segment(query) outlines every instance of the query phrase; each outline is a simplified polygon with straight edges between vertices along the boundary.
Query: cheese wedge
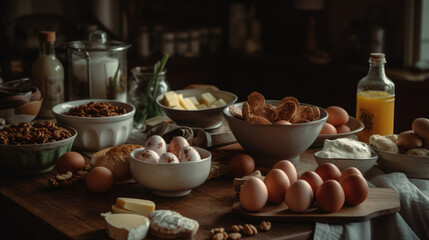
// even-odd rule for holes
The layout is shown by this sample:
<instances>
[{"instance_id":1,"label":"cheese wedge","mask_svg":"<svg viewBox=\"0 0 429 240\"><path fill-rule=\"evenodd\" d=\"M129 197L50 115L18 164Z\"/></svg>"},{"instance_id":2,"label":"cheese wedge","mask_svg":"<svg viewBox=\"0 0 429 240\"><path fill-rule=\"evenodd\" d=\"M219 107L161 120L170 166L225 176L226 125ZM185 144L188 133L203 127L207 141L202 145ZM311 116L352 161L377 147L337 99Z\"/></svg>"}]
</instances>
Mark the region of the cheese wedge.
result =
<instances>
[{"instance_id":1,"label":"cheese wedge","mask_svg":"<svg viewBox=\"0 0 429 240\"><path fill-rule=\"evenodd\" d=\"M212 108L224 106L227 104L222 98L220 98L214 102L210 107Z\"/></svg>"},{"instance_id":2,"label":"cheese wedge","mask_svg":"<svg viewBox=\"0 0 429 240\"><path fill-rule=\"evenodd\" d=\"M125 209L122 208L116 204L115 204L113 205L112 206L112 212L115 213L123 213L134 214L138 214L138 213Z\"/></svg>"},{"instance_id":3,"label":"cheese wedge","mask_svg":"<svg viewBox=\"0 0 429 240\"><path fill-rule=\"evenodd\" d=\"M117 240L137 240L144 239L148 232L150 223L148 218L140 215L119 213L120 214L108 214L105 218L107 225L106 229L108 234L110 238Z\"/></svg>"},{"instance_id":4,"label":"cheese wedge","mask_svg":"<svg viewBox=\"0 0 429 240\"><path fill-rule=\"evenodd\" d=\"M193 104L189 98L184 98L180 100L179 101L181 106L186 110L197 110L197 109L194 104Z\"/></svg>"},{"instance_id":5,"label":"cheese wedge","mask_svg":"<svg viewBox=\"0 0 429 240\"><path fill-rule=\"evenodd\" d=\"M123 209L131 211L147 217L152 212L155 210L155 203L152 201L143 199L131 198L119 197L118 199L117 197L116 205Z\"/></svg>"},{"instance_id":6,"label":"cheese wedge","mask_svg":"<svg viewBox=\"0 0 429 240\"><path fill-rule=\"evenodd\" d=\"M176 93L172 91L171 91L164 93L164 105L168 106L166 107L171 107L180 105L178 97Z\"/></svg>"},{"instance_id":7,"label":"cheese wedge","mask_svg":"<svg viewBox=\"0 0 429 240\"><path fill-rule=\"evenodd\" d=\"M206 92L201 94L202 102L208 107L210 107L215 101L216 103L216 99L210 92Z\"/></svg>"}]
</instances>

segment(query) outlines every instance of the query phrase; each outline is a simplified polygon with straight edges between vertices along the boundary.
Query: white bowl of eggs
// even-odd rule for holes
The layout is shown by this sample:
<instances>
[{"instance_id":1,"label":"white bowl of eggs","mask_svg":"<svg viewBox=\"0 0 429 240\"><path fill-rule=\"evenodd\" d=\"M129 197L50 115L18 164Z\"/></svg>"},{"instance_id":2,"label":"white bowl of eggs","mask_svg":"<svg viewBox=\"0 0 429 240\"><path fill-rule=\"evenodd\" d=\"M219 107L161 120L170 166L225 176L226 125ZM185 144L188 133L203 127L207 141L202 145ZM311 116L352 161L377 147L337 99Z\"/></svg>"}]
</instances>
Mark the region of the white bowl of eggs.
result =
<instances>
[{"instance_id":1,"label":"white bowl of eggs","mask_svg":"<svg viewBox=\"0 0 429 240\"><path fill-rule=\"evenodd\" d=\"M140 184L151 191L154 195L165 197L177 197L184 196L190 193L192 189L199 186L205 182L209 174L211 166L211 153L205 149L190 146L185 138L178 136L174 137L168 146L163 138L158 135L153 135L146 140L145 148L140 148L131 152L130 171L133 178Z\"/></svg>"}]
</instances>

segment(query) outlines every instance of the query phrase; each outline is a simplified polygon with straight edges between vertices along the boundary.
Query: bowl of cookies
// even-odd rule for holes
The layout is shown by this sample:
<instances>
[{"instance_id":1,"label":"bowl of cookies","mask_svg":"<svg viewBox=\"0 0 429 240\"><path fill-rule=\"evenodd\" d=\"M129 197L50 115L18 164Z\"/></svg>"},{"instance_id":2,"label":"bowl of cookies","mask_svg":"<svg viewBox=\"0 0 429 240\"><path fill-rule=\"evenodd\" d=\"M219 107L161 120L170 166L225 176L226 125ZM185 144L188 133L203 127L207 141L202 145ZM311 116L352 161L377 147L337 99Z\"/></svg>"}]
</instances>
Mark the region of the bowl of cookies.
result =
<instances>
[{"instance_id":1,"label":"bowl of cookies","mask_svg":"<svg viewBox=\"0 0 429 240\"><path fill-rule=\"evenodd\" d=\"M252 92L247 96L247 101L234 104L224 109L223 114L234 136L243 148L255 158L255 162L262 166L272 166L280 160L288 160L296 164L299 160L300 154L310 147L318 135L328 118L328 114L324 109L314 105L301 103L295 97L289 96L279 100L265 100L264 96L257 92Z\"/></svg>"},{"instance_id":2,"label":"bowl of cookies","mask_svg":"<svg viewBox=\"0 0 429 240\"><path fill-rule=\"evenodd\" d=\"M60 156L71 150L74 141L77 135L77 131L73 128L66 126L56 124L52 121L39 121L37 122L24 122L7 126L0 129L0 169L13 173L20 174L39 174L48 172L52 170Z\"/></svg>"},{"instance_id":3,"label":"bowl of cookies","mask_svg":"<svg viewBox=\"0 0 429 240\"><path fill-rule=\"evenodd\" d=\"M429 119L425 118L416 118L412 123L412 129L410 130L404 131L398 134L392 134L383 136L378 134L371 135L369 139L369 144L379 156L378 164L381 169L387 172L396 172L394 171L402 172L409 177L429 179Z\"/></svg>"},{"instance_id":4,"label":"bowl of cookies","mask_svg":"<svg viewBox=\"0 0 429 240\"><path fill-rule=\"evenodd\" d=\"M214 129L220 127L224 119L222 113L224 108L236 102L238 98L235 94L225 91L208 88L189 88L191 89L186 89L171 91L157 97L157 104L167 116L179 125L207 129Z\"/></svg>"},{"instance_id":5,"label":"bowl of cookies","mask_svg":"<svg viewBox=\"0 0 429 240\"><path fill-rule=\"evenodd\" d=\"M182 137L175 137L171 140L170 144L166 144L162 137L153 134L146 142L144 148L137 149L131 152L130 171L133 178L144 187L148 189L154 194L158 196L169 197L175 197L184 196L188 194L195 188L203 184L209 175L211 167L211 160L212 156L210 151L197 147L193 147Z\"/></svg>"},{"instance_id":6,"label":"bowl of cookies","mask_svg":"<svg viewBox=\"0 0 429 240\"><path fill-rule=\"evenodd\" d=\"M91 151L97 151L108 147L117 146L125 143L131 134L133 127L133 118L135 113L135 109L132 105L118 101L105 99L88 99L84 100L78 100L66 102L54 106L52 110L57 122L60 124L72 127L76 129L78 134L74 143L73 147L84 150Z\"/></svg>"}]
</instances>

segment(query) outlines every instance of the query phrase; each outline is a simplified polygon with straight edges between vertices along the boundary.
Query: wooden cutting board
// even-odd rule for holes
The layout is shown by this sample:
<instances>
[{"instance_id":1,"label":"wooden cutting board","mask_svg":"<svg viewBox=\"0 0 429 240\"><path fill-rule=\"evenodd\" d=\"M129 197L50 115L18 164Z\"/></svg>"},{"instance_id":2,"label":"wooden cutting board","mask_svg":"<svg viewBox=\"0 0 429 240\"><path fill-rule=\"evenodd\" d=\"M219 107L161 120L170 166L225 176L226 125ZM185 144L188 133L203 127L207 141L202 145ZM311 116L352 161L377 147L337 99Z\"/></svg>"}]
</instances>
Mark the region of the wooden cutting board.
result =
<instances>
[{"instance_id":1,"label":"wooden cutting board","mask_svg":"<svg viewBox=\"0 0 429 240\"><path fill-rule=\"evenodd\" d=\"M352 222L363 221L380 216L394 213L400 211L400 202L396 191L391 188L370 188L367 198L364 202L356 206L344 206L340 211L332 213L326 213L315 206L313 206L305 212L301 213L295 213L289 210L286 204L274 205L269 204L259 211L253 213L242 208L239 201L234 202L233 207L234 212L241 214L243 217L255 220L263 220L289 222L320 222L329 223Z\"/></svg>"}]
</instances>

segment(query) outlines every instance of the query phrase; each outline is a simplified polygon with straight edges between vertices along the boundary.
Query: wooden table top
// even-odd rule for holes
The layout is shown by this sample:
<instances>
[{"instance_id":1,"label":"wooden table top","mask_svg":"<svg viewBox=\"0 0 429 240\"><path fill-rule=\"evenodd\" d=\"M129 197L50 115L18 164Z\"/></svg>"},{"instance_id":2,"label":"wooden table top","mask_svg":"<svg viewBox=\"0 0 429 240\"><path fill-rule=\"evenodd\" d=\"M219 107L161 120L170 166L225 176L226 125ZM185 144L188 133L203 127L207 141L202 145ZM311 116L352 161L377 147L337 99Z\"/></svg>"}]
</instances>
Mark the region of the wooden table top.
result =
<instances>
[{"instance_id":1,"label":"wooden table top","mask_svg":"<svg viewBox=\"0 0 429 240\"><path fill-rule=\"evenodd\" d=\"M233 178L229 175L207 181L202 185L196 188L187 196L175 198L169 198L157 197L137 183L119 184L113 186L107 193L92 193L82 182L70 188L62 189L54 189L49 186L48 179L53 173L47 173L42 175L32 176L1 176L0 187L0 213L15 221L24 229L40 239L108 239L106 232L106 223L100 214L111 211L111 207L116 201L117 197L130 197L146 199L154 201L157 209L168 209L176 211L185 216L197 220L200 225L199 229L194 239L210 239L210 229L217 227L228 229L233 225L251 223L259 226L259 222L252 221L242 218L231 210L236 194L232 186ZM293 224L289 223L275 222L269 232L262 232L253 237L246 237L246 239L307 239L312 237L315 223L301 223ZM240 145L236 143L211 150L213 157L213 161L227 161L233 155L243 151ZM298 175L307 170L314 170L318 165L311 154L318 149L310 149L302 154L297 169ZM266 173L268 169L256 166L262 173ZM148 234L148 238L154 237Z\"/></svg>"}]
</instances>

